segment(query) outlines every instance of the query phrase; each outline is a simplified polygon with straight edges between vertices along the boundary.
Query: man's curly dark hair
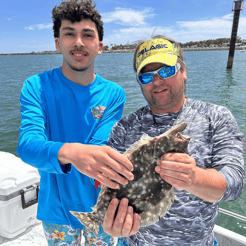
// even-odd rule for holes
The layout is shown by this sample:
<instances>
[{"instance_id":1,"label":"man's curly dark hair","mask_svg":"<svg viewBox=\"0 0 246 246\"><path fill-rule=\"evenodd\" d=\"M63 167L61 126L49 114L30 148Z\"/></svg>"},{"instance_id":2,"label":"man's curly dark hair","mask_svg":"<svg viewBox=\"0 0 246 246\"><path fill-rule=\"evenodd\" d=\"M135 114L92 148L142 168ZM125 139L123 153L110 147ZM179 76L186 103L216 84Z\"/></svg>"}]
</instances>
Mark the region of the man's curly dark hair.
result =
<instances>
[{"instance_id":1,"label":"man's curly dark hair","mask_svg":"<svg viewBox=\"0 0 246 246\"><path fill-rule=\"evenodd\" d=\"M79 22L84 19L89 19L95 23L98 33L100 42L101 40L102 42L104 32L103 27L103 23L101 19L101 16L97 10L95 9L96 5L93 0L71 0L69 1L63 1L59 6L55 6L52 11L53 26L54 36L55 38L59 37L59 33L62 21L63 20L68 20L72 22L72 23L77 22Z\"/></svg>"}]
</instances>

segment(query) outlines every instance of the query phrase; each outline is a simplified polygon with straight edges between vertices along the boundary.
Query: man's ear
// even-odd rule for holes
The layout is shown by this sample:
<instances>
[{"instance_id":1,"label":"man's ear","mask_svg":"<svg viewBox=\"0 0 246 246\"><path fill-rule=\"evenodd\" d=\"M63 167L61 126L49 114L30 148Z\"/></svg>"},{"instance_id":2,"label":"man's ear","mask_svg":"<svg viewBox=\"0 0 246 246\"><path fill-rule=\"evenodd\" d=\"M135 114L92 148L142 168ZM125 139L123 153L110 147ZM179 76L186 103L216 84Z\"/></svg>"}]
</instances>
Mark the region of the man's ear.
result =
<instances>
[{"instance_id":1,"label":"man's ear","mask_svg":"<svg viewBox=\"0 0 246 246\"><path fill-rule=\"evenodd\" d=\"M57 52L58 51L62 51L60 49L59 38L55 38L55 44Z\"/></svg>"},{"instance_id":2,"label":"man's ear","mask_svg":"<svg viewBox=\"0 0 246 246\"><path fill-rule=\"evenodd\" d=\"M103 45L103 44L100 40L99 45L98 53L96 54L100 55L102 53Z\"/></svg>"},{"instance_id":3,"label":"man's ear","mask_svg":"<svg viewBox=\"0 0 246 246\"><path fill-rule=\"evenodd\" d=\"M182 73L184 77L184 80L187 80L186 65L187 64L183 63L183 69Z\"/></svg>"}]
</instances>

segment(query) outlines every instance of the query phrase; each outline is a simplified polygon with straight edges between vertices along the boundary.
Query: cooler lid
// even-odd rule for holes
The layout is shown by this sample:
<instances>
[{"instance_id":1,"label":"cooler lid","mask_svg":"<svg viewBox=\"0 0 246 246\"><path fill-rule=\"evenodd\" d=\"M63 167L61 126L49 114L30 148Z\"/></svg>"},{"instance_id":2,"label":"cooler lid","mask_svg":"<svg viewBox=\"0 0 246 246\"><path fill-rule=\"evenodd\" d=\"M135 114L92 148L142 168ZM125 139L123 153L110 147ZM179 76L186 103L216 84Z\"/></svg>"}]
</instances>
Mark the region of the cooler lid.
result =
<instances>
[{"instance_id":1,"label":"cooler lid","mask_svg":"<svg viewBox=\"0 0 246 246\"><path fill-rule=\"evenodd\" d=\"M21 159L10 153L0 151L0 201L2 200L3 201L8 200L20 194L20 190L30 186L34 184L39 185L40 177L39 172L38 174L38 169L31 166L23 162Z\"/></svg>"}]
</instances>

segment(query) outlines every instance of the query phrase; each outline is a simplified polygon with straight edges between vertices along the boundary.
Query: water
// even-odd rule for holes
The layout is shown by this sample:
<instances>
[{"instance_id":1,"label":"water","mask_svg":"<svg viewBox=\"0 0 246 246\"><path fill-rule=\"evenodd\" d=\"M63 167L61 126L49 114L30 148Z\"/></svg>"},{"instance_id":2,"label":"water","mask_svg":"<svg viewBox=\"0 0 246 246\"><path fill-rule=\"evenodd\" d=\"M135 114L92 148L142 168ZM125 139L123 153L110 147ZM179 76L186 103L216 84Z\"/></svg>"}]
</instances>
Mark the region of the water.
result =
<instances>
[{"instance_id":1,"label":"water","mask_svg":"<svg viewBox=\"0 0 246 246\"><path fill-rule=\"evenodd\" d=\"M233 71L226 71L228 51L191 51L184 53L186 59L187 73L188 78L187 83L187 91L186 95L191 98L206 101L225 106L232 112L237 121L241 131L246 135L246 106L245 102L246 90L246 53L235 51ZM62 55L36 55L28 56L23 55L19 56L0 56L0 151L10 152L17 155L16 151L20 121L20 109L19 98L23 82L27 78L37 73L57 67L61 66L62 62ZM132 67L133 53L128 53L112 54L113 53L99 55L96 59L95 71L103 77L110 80L114 81L123 87L126 93L127 100L123 114L124 116L147 104L137 83ZM246 236L246 223L223 214L219 214L217 224L242 235ZM244 188L243 194L238 200L231 202L221 202L220 207L241 215L246 216L246 188Z\"/></svg>"}]
</instances>

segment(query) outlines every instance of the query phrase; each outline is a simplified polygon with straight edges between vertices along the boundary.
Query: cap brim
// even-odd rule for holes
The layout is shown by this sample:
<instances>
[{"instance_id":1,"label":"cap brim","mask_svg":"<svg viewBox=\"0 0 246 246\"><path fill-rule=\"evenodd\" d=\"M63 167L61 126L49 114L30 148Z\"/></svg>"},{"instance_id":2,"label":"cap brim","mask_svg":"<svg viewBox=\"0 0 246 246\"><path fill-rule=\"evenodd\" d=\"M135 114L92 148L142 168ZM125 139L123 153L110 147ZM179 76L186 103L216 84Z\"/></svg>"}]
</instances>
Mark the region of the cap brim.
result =
<instances>
[{"instance_id":1,"label":"cap brim","mask_svg":"<svg viewBox=\"0 0 246 246\"><path fill-rule=\"evenodd\" d=\"M172 53L166 53L164 56L163 54L161 55L159 54L153 55L145 59L138 68L137 71L137 77L142 68L148 64L153 63L161 63L169 66L173 66L177 63L177 59L178 57Z\"/></svg>"}]
</instances>

